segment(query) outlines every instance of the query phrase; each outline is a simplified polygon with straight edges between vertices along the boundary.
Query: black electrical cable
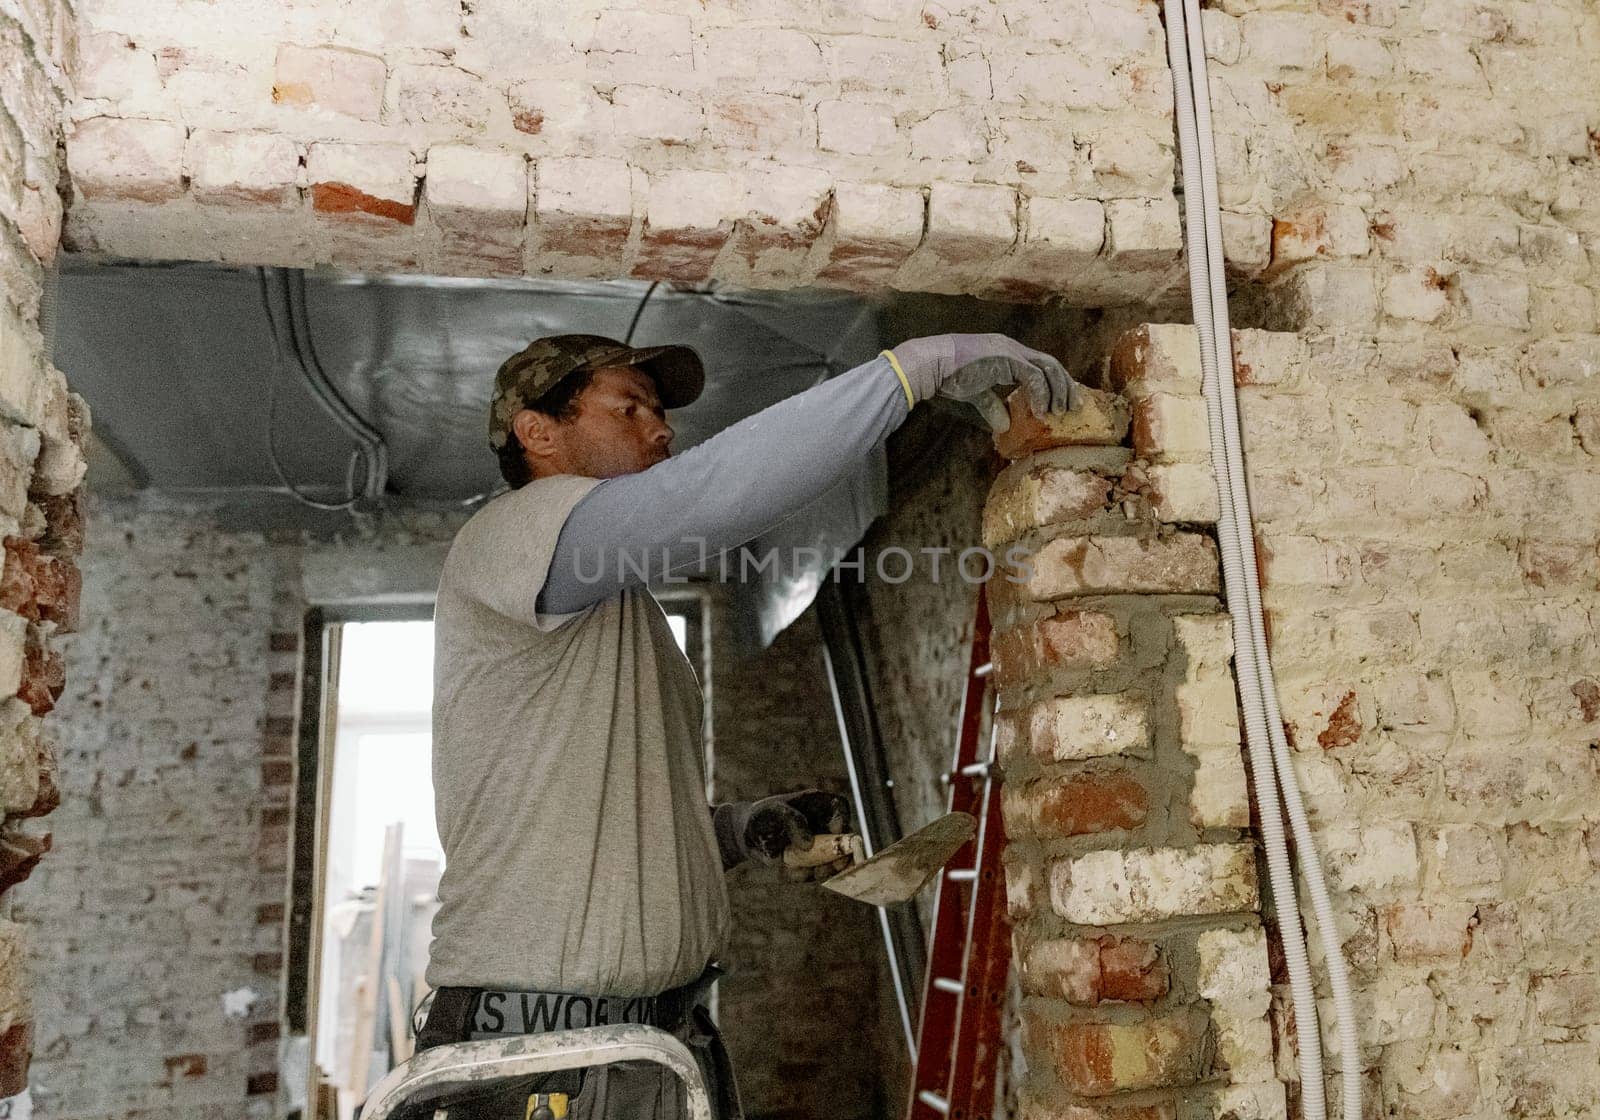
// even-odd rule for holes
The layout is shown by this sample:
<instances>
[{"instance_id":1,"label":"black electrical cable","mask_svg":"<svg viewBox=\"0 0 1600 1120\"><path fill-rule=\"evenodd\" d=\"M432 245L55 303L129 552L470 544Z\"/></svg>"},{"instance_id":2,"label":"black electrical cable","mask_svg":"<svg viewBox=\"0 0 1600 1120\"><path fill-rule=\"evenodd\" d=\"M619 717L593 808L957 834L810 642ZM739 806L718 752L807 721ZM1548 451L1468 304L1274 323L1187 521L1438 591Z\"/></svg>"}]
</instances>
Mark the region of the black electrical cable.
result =
<instances>
[{"instance_id":1,"label":"black electrical cable","mask_svg":"<svg viewBox=\"0 0 1600 1120\"><path fill-rule=\"evenodd\" d=\"M635 332L646 306L659 285L661 281L653 281L649 285L635 310L624 338L624 345L631 345Z\"/></svg>"}]
</instances>

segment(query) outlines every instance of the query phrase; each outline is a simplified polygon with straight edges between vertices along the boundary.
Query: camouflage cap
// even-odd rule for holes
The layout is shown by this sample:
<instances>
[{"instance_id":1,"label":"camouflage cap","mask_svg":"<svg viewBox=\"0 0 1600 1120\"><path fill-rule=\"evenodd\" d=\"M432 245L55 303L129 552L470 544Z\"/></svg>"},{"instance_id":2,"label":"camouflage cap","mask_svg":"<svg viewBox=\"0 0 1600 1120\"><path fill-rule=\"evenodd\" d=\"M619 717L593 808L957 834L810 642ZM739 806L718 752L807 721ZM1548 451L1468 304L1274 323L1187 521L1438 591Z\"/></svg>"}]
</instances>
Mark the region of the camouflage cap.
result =
<instances>
[{"instance_id":1,"label":"camouflage cap","mask_svg":"<svg viewBox=\"0 0 1600 1120\"><path fill-rule=\"evenodd\" d=\"M687 406L699 396L704 384L703 364L695 351L685 346L631 347L616 340L597 335L573 334L539 338L501 364L497 373L490 409L489 442L496 453L505 445L515 414L535 402L566 376L583 369L610 366L634 366L649 374L656 383L663 405L669 409Z\"/></svg>"}]
</instances>

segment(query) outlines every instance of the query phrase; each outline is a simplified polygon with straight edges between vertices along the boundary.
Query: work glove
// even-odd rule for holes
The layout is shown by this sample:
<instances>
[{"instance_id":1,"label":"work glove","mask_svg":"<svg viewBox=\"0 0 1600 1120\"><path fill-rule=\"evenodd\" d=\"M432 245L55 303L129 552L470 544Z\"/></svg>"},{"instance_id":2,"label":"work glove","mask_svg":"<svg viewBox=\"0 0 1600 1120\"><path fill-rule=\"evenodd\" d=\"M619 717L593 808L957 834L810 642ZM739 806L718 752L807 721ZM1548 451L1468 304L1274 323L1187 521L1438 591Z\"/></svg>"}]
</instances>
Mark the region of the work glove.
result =
<instances>
[{"instance_id":1,"label":"work glove","mask_svg":"<svg viewBox=\"0 0 1600 1120\"><path fill-rule=\"evenodd\" d=\"M982 334L947 334L907 340L890 351L898 362L916 402L938 396L965 402L975 407L996 434L1009 430L1010 416L996 386L1020 384L1035 415L1078 408L1078 388L1057 358L1027 347L1000 333Z\"/></svg>"},{"instance_id":2,"label":"work glove","mask_svg":"<svg viewBox=\"0 0 1600 1120\"><path fill-rule=\"evenodd\" d=\"M851 829L850 803L842 796L818 790L806 790L748 802L726 803L713 807L713 824L725 871L748 860L767 866L782 863L784 851L791 848L802 851L810 849L815 835L827 833L840 834ZM831 863L812 868L782 868L784 877L791 880L824 879L851 865L848 854Z\"/></svg>"}]
</instances>

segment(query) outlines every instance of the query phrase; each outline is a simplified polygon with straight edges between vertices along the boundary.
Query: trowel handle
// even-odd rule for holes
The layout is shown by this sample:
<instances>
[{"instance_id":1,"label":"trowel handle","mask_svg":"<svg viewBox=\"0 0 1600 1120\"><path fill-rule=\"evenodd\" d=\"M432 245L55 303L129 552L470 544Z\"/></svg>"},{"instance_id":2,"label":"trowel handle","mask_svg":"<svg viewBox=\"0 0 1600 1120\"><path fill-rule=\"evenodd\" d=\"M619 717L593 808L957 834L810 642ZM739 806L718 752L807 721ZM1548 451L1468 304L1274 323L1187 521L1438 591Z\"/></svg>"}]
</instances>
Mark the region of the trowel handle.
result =
<instances>
[{"instance_id":1,"label":"trowel handle","mask_svg":"<svg viewBox=\"0 0 1600 1120\"><path fill-rule=\"evenodd\" d=\"M810 868L833 863L842 858L860 859L857 853L862 852L862 842L858 835L850 833L838 834L825 833L815 835L811 847L803 850L792 847L783 850L783 862L789 868Z\"/></svg>"}]
</instances>

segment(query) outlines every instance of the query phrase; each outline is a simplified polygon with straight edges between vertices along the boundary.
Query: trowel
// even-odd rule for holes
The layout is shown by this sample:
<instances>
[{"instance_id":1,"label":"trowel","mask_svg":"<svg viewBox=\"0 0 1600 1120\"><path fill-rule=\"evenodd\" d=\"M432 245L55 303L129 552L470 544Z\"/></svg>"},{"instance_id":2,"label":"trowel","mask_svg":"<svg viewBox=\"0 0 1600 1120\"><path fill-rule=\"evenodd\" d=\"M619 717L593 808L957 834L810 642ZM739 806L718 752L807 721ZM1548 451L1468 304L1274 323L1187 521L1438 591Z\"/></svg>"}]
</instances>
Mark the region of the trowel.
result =
<instances>
[{"instance_id":1,"label":"trowel","mask_svg":"<svg viewBox=\"0 0 1600 1120\"><path fill-rule=\"evenodd\" d=\"M790 867L811 867L833 862L849 854L855 861L852 866L821 882L824 888L871 905L882 906L909 901L937 875L961 847L976 836L977 820L966 812L950 812L867 858L859 834L824 834L816 836L810 850L785 852L784 860Z\"/></svg>"}]
</instances>

